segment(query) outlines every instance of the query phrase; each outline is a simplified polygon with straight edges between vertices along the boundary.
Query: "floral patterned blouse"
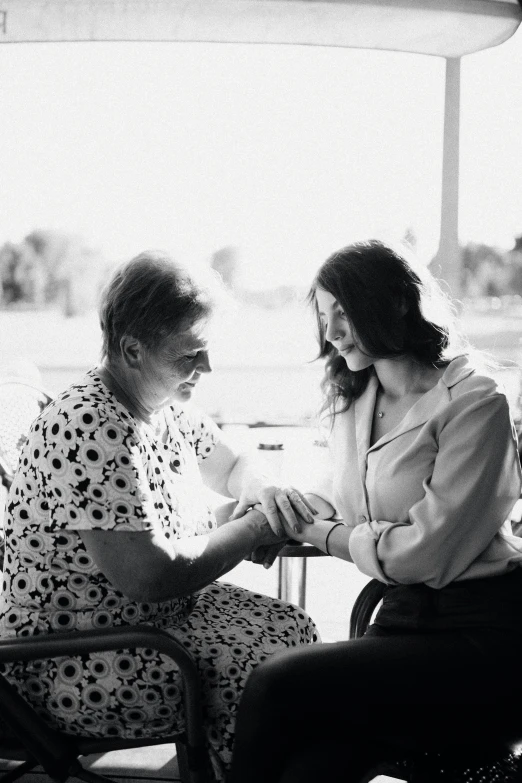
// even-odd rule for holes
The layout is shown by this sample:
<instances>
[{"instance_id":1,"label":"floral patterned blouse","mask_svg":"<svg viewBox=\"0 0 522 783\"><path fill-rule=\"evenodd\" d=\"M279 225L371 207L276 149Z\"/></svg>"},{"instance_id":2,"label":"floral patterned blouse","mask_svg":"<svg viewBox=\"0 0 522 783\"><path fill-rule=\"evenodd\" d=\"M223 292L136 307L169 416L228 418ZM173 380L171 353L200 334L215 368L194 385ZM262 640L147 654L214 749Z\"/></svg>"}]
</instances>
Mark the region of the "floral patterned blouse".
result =
<instances>
[{"instance_id":1,"label":"floral patterned blouse","mask_svg":"<svg viewBox=\"0 0 522 783\"><path fill-rule=\"evenodd\" d=\"M220 431L209 418L172 407L160 414L165 420L155 422L165 435L158 441L154 427L141 424L121 405L93 371L88 372L84 382L70 388L49 405L35 422L20 458L20 468L14 480L7 506L5 537L11 539L6 553L2 599L0 603L0 633L7 636L108 626L150 620L156 614L183 619L190 608L190 596L155 604L134 602L113 588L88 554L77 531L87 529L142 531L161 528L167 538L206 533L216 525L213 513L206 503L198 463L213 450Z\"/></svg>"}]
</instances>

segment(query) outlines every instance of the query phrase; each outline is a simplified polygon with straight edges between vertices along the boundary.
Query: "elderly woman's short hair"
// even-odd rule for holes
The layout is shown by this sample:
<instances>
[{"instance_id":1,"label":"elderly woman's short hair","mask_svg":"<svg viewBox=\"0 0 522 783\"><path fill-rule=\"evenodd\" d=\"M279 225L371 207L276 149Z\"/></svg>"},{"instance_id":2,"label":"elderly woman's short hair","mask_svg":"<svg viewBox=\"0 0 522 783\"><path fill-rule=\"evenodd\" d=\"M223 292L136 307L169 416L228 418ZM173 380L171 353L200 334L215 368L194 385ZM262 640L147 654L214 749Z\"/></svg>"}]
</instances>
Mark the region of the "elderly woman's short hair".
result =
<instances>
[{"instance_id":1,"label":"elderly woman's short hair","mask_svg":"<svg viewBox=\"0 0 522 783\"><path fill-rule=\"evenodd\" d=\"M103 291L99 307L100 323L103 337L102 357L112 358L119 354L121 338L125 335L134 337L151 350L158 349L165 338L187 328L212 313L214 302L210 289L200 283L183 267L166 254L154 251L141 253L118 269Z\"/></svg>"}]
</instances>

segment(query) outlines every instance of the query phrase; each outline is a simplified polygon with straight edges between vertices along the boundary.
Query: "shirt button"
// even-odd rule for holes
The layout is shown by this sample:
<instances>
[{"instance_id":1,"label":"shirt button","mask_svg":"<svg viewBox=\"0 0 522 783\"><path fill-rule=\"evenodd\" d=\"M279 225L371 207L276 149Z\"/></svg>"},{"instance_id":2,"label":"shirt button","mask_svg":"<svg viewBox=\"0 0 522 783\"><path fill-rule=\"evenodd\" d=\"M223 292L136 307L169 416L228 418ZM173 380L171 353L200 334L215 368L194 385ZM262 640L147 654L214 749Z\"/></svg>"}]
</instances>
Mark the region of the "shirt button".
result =
<instances>
[{"instance_id":1,"label":"shirt button","mask_svg":"<svg viewBox=\"0 0 522 783\"><path fill-rule=\"evenodd\" d=\"M360 520L363 523L368 521L367 517L365 515L361 515Z\"/></svg>"}]
</instances>

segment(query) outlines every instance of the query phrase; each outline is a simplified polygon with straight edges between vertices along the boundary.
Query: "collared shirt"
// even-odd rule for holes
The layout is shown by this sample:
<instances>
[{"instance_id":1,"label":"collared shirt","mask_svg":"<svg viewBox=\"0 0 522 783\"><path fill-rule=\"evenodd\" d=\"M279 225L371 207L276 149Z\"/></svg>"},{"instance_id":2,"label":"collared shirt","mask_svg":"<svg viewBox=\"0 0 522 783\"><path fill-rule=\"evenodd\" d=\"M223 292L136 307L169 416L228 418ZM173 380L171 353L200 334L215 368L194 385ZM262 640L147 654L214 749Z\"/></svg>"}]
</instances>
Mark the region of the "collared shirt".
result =
<instances>
[{"instance_id":1,"label":"collared shirt","mask_svg":"<svg viewBox=\"0 0 522 783\"><path fill-rule=\"evenodd\" d=\"M363 394L346 411L336 415L329 443L333 463L331 490L324 493L348 526L353 528L349 544L351 558L362 572L390 584L422 583L438 589L453 581L503 574L522 564L522 539L513 535L507 517L520 495L521 475L516 439L506 397L492 378L475 370L463 355L450 362L436 385L417 400L400 423L371 446L370 437L378 383L376 375L372 376Z\"/></svg>"}]
</instances>

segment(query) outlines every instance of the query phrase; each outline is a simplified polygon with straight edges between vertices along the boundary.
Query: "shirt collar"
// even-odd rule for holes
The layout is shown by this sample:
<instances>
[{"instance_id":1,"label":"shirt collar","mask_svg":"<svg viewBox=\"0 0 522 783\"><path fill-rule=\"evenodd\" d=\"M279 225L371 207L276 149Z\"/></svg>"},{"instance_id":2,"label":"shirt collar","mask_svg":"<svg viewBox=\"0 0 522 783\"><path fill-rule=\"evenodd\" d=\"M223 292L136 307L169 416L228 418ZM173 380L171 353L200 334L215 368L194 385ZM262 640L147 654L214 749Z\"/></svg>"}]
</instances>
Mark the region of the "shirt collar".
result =
<instances>
[{"instance_id":1,"label":"shirt collar","mask_svg":"<svg viewBox=\"0 0 522 783\"><path fill-rule=\"evenodd\" d=\"M416 402L397 426L370 447L370 440L373 414L378 386L377 377L373 373L364 392L354 403L358 450L361 463L367 452L380 447L399 436L423 424L430 419L439 407L446 404L450 398L449 389L473 373L474 369L465 355L457 357L450 362L436 385L428 391Z\"/></svg>"},{"instance_id":2,"label":"shirt collar","mask_svg":"<svg viewBox=\"0 0 522 783\"><path fill-rule=\"evenodd\" d=\"M448 389L455 385L472 374L474 372L474 368L471 364L467 356L461 355L452 360L447 367L440 380Z\"/></svg>"}]
</instances>

